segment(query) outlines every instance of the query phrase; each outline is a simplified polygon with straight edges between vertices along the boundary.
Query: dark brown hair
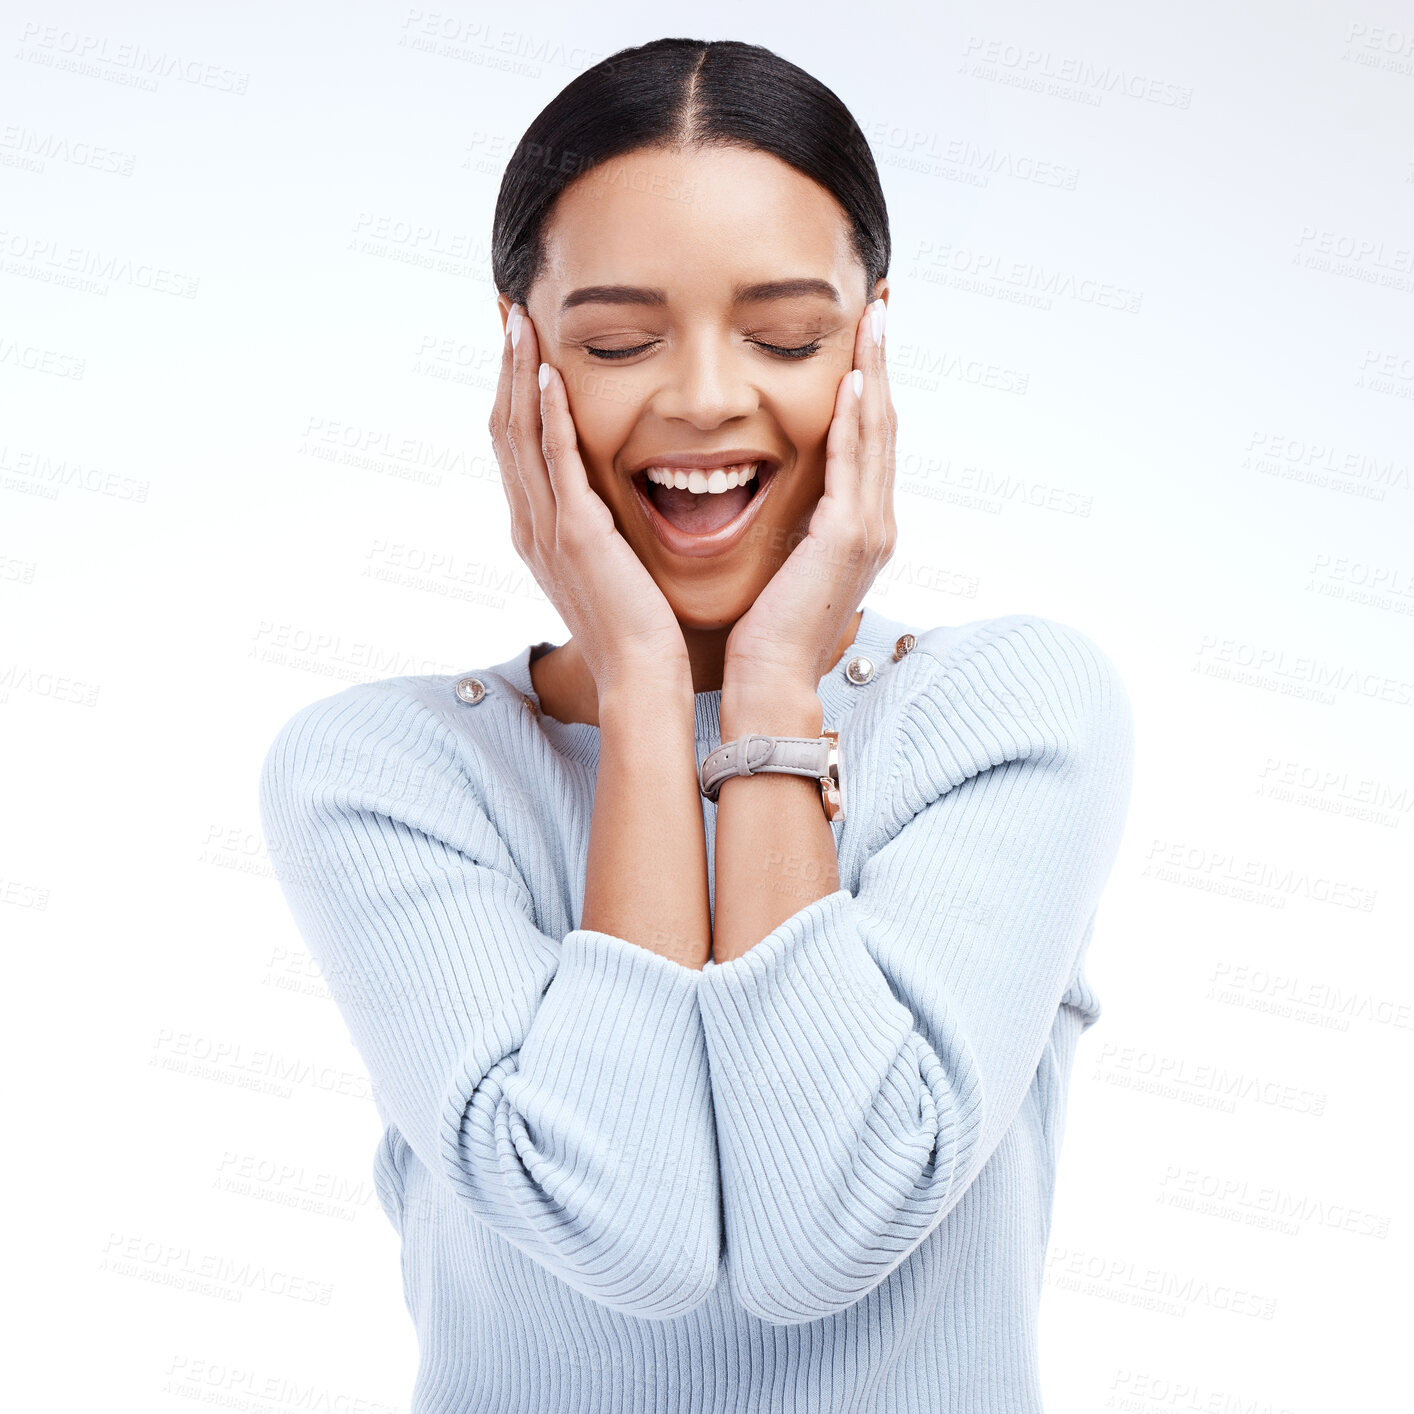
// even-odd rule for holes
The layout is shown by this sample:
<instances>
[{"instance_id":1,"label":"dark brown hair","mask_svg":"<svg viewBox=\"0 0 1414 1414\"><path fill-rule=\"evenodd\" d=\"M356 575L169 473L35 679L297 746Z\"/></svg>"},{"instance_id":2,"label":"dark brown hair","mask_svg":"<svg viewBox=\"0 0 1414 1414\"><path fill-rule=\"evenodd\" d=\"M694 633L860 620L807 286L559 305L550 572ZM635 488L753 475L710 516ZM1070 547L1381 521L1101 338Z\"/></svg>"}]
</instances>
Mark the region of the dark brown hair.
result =
<instances>
[{"instance_id":1,"label":"dark brown hair","mask_svg":"<svg viewBox=\"0 0 1414 1414\"><path fill-rule=\"evenodd\" d=\"M496 288L524 306L543 261L542 230L558 196L577 177L618 156L645 147L740 146L771 153L830 191L851 223L854 247L866 272L866 297L888 269L891 248L886 206L877 168L865 137L844 103L825 84L766 48L741 42L664 38L613 53L571 81L531 122L505 169L493 218L492 273Z\"/></svg>"}]
</instances>

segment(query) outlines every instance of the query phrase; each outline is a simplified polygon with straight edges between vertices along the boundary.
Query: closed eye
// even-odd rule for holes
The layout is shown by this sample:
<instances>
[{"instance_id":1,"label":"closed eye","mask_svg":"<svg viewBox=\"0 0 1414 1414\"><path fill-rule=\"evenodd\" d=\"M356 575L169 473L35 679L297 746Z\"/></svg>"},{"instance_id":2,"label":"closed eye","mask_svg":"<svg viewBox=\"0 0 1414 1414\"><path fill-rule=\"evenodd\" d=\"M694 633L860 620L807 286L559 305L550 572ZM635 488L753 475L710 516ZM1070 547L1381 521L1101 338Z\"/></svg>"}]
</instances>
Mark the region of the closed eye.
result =
<instances>
[{"instance_id":1,"label":"closed eye","mask_svg":"<svg viewBox=\"0 0 1414 1414\"><path fill-rule=\"evenodd\" d=\"M786 347L776 346L758 341L759 346L774 354L784 357L797 359L809 357L818 351L823 343L822 339L817 339L807 344L793 347Z\"/></svg>"},{"instance_id":2,"label":"closed eye","mask_svg":"<svg viewBox=\"0 0 1414 1414\"><path fill-rule=\"evenodd\" d=\"M775 356L791 359L801 359L809 357L818 352L824 340L817 339L805 345L790 347L777 346L757 340L750 341ZM651 341L642 345L620 350L608 350L585 345L585 351L595 357L608 360L628 358L644 352L652 348L657 341Z\"/></svg>"}]
</instances>

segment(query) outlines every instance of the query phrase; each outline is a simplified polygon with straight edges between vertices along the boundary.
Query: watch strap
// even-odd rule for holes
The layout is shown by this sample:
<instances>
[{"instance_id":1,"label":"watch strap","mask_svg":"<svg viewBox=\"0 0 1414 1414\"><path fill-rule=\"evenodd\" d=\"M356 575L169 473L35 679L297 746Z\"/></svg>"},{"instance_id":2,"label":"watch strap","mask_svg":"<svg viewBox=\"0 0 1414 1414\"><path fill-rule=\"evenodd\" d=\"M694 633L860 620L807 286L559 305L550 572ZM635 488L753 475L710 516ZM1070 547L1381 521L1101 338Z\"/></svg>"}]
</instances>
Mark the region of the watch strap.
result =
<instances>
[{"instance_id":1,"label":"watch strap","mask_svg":"<svg viewBox=\"0 0 1414 1414\"><path fill-rule=\"evenodd\" d=\"M699 768L700 793L716 802L722 783L733 776L763 773L782 773L821 778L828 773L831 741L824 737L803 738L747 733L732 741L718 746L705 757Z\"/></svg>"}]
</instances>

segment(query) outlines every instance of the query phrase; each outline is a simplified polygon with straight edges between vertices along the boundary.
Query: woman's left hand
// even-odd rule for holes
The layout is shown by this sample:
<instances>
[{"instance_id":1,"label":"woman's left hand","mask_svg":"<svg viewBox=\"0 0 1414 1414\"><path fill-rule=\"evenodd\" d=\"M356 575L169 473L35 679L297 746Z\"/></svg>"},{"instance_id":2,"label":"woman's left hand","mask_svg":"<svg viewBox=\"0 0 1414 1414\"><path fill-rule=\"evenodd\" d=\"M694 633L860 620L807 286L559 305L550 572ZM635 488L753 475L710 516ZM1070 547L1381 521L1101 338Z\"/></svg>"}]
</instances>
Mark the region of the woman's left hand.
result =
<instances>
[{"instance_id":1,"label":"woman's left hand","mask_svg":"<svg viewBox=\"0 0 1414 1414\"><path fill-rule=\"evenodd\" d=\"M827 438L824 491L810 521L807 534L732 628L725 651L724 696L786 693L813 695L835 656L839 640L877 574L892 556L896 535L893 495L897 417L891 400L883 354L883 300L867 305L856 329L854 367L841 381ZM862 374L862 393L854 393L855 370Z\"/></svg>"}]
</instances>

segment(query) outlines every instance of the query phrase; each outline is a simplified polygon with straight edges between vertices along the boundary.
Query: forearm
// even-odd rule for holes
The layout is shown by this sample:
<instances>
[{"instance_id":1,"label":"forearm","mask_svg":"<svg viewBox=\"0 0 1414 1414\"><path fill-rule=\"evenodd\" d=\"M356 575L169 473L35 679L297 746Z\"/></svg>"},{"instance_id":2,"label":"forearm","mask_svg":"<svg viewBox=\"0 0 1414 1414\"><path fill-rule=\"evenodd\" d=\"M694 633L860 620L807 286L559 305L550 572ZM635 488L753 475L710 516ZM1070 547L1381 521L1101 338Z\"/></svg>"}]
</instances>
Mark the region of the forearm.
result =
<instances>
[{"instance_id":1,"label":"forearm","mask_svg":"<svg viewBox=\"0 0 1414 1414\"><path fill-rule=\"evenodd\" d=\"M694 969L700 969L711 954L711 925L702 803L697 781L694 700L691 678L686 675L599 697L600 750L586 873L585 900L580 926L612 934Z\"/></svg>"},{"instance_id":2,"label":"forearm","mask_svg":"<svg viewBox=\"0 0 1414 1414\"><path fill-rule=\"evenodd\" d=\"M819 782L815 778L776 773L726 779L719 793L715 838L715 917L712 936L713 962L723 963L741 956L799 910L840 888L835 837L822 808ZM724 743L751 731L784 736L818 736L823 728L823 706L813 690L783 684L746 691L724 688L720 736Z\"/></svg>"}]
</instances>

